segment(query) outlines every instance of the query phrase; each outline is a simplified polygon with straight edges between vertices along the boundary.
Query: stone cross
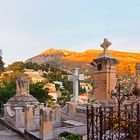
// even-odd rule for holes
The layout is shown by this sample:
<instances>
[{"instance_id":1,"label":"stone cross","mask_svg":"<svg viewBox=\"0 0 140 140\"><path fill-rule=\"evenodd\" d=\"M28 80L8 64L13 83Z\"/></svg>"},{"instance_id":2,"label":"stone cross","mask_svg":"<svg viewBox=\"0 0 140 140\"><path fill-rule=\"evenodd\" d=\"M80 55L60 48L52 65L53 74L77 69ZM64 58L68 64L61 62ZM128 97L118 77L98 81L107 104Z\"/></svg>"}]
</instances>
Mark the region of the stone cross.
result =
<instances>
[{"instance_id":1,"label":"stone cross","mask_svg":"<svg viewBox=\"0 0 140 140\"><path fill-rule=\"evenodd\" d=\"M110 42L105 38L104 37L104 41L100 46L104 49L104 53L107 53L107 50L110 45L111 47L111 42Z\"/></svg>"},{"instance_id":2,"label":"stone cross","mask_svg":"<svg viewBox=\"0 0 140 140\"><path fill-rule=\"evenodd\" d=\"M78 69L79 71L79 68L75 68L73 71L73 74L72 75L68 75L68 81L73 81L73 96L71 100L71 101L75 103L79 101L79 83L78 85L79 80L84 80L84 74L79 74Z\"/></svg>"}]
</instances>

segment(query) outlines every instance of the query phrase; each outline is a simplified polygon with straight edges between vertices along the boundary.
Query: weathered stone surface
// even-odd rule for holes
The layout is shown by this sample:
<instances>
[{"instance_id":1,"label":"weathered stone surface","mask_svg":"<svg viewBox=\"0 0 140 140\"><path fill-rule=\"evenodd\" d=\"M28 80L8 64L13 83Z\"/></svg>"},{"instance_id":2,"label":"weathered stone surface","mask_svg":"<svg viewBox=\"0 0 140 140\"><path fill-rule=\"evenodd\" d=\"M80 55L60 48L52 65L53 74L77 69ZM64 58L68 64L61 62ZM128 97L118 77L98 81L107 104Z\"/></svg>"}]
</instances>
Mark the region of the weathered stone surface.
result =
<instances>
[{"instance_id":1,"label":"weathered stone surface","mask_svg":"<svg viewBox=\"0 0 140 140\"><path fill-rule=\"evenodd\" d=\"M112 44L106 39L104 39L104 41L101 45L101 46L104 50L103 49L103 53L100 54L99 57L98 57L91 62L91 64L93 67L93 82L95 83L94 86L93 95L97 101L103 104L109 103L113 103L114 102L111 97L111 91L115 89L117 80L116 77L116 66L119 62L118 59L113 58L108 52L108 47Z\"/></svg>"},{"instance_id":2,"label":"weathered stone surface","mask_svg":"<svg viewBox=\"0 0 140 140\"><path fill-rule=\"evenodd\" d=\"M11 98L8 100L8 105L9 103L11 107L25 107L25 105L36 105L34 106L38 105L38 101L31 95L24 95L20 94L22 95L16 95Z\"/></svg>"},{"instance_id":3,"label":"weathered stone surface","mask_svg":"<svg viewBox=\"0 0 140 140\"><path fill-rule=\"evenodd\" d=\"M0 140L23 140L23 138L19 136L15 133L10 130L7 129L9 128L7 128L1 124L0 125Z\"/></svg>"},{"instance_id":4,"label":"weathered stone surface","mask_svg":"<svg viewBox=\"0 0 140 140\"><path fill-rule=\"evenodd\" d=\"M39 102L31 95L29 93L29 80L24 76L22 76L20 77L16 80L16 95L10 98L7 103L11 105L10 106L13 108L14 107L25 107L25 105L33 105L37 106Z\"/></svg>"}]
</instances>

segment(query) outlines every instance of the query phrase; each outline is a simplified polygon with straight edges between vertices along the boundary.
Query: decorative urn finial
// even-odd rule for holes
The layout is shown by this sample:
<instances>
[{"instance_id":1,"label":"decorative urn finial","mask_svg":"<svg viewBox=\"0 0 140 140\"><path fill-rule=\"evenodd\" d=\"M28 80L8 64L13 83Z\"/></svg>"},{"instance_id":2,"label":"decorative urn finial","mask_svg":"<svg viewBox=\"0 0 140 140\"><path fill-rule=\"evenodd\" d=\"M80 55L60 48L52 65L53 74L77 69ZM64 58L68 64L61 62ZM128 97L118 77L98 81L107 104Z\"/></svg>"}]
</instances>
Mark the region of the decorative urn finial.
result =
<instances>
[{"instance_id":1,"label":"decorative urn finial","mask_svg":"<svg viewBox=\"0 0 140 140\"><path fill-rule=\"evenodd\" d=\"M25 76L23 76L19 77L16 81L16 94L20 94L24 95L29 94L29 86L30 82L29 81Z\"/></svg>"}]
</instances>

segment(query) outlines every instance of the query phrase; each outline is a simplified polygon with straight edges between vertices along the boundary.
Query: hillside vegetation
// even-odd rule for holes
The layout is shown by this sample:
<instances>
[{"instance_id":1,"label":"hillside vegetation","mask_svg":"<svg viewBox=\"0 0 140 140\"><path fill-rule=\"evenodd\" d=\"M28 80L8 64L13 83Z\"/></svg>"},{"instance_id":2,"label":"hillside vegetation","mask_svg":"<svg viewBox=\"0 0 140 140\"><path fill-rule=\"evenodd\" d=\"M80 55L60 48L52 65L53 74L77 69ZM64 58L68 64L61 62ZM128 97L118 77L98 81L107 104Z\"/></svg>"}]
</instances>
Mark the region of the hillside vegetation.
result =
<instances>
[{"instance_id":1,"label":"hillside vegetation","mask_svg":"<svg viewBox=\"0 0 140 140\"><path fill-rule=\"evenodd\" d=\"M91 73L92 69L91 65L90 67L90 62L97 57L101 52L102 54L102 50L89 50L82 52L74 52L66 50L60 50L50 49L45 51L40 54L33 57L27 60L26 62L31 62L40 64L47 63L60 68L65 69L71 70L76 67L78 67L84 72L89 71L87 72ZM140 62L140 53L123 52L110 50L110 55L111 53L113 57L119 59L120 63L117 67L117 74L119 75L123 75L127 74L132 75L135 73L135 64L139 62Z\"/></svg>"}]
</instances>

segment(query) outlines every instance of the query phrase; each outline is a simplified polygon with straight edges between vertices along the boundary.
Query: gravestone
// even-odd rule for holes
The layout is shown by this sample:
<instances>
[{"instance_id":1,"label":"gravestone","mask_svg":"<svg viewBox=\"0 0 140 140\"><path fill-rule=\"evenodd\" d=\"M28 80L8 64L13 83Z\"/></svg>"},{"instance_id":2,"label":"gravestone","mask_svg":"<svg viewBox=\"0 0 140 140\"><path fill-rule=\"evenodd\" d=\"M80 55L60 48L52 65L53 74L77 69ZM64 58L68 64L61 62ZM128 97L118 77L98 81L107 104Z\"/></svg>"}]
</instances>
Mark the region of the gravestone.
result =
<instances>
[{"instance_id":1,"label":"gravestone","mask_svg":"<svg viewBox=\"0 0 140 140\"><path fill-rule=\"evenodd\" d=\"M96 101L101 103L103 104L110 103L114 102L111 97L111 91L115 89L116 85L116 66L119 62L118 59L113 58L111 54L108 51L108 49L111 44L111 42L110 42L105 38L103 42L100 46L104 49L102 53L95 59L91 62L91 64L93 67L93 82L95 83L94 85L93 96L95 97Z\"/></svg>"},{"instance_id":2,"label":"gravestone","mask_svg":"<svg viewBox=\"0 0 140 140\"><path fill-rule=\"evenodd\" d=\"M78 103L80 101L79 96L79 82L78 84L79 80L84 80L84 74L79 74L79 70L78 72L79 68L75 68L73 71L73 74L68 76L68 81L73 81L73 97L71 98L71 102L76 103Z\"/></svg>"}]
</instances>

